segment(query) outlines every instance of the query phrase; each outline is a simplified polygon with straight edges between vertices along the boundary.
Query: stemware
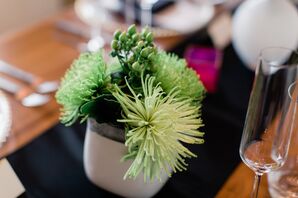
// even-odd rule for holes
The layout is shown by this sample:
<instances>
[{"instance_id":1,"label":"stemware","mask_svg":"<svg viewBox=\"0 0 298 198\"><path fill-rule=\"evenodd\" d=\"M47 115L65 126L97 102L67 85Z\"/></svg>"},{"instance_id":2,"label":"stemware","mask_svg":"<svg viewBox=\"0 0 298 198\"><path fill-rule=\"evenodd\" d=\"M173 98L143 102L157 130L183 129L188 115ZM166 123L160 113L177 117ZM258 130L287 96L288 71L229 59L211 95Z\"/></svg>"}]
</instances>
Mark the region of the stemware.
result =
<instances>
[{"instance_id":1,"label":"stemware","mask_svg":"<svg viewBox=\"0 0 298 198\"><path fill-rule=\"evenodd\" d=\"M288 154L287 160L281 168L275 171L268 173L268 184L270 196L273 198L281 198L294 197L298 197L298 148L298 110L298 81L295 81L289 88L289 95L292 99L291 103L291 107L294 111L293 116L293 130L291 136L290 144Z\"/></svg>"},{"instance_id":2,"label":"stemware","mask_svg":"<svg viewBox=\"0 0 298 198\"><path fill-rule=\"evenodd\" d=\"M134 23L135 19L135 7L134 9L135 4L135 0L125 0L124 11L125 16L125 20L126 24L128 24L129 25Z\"/></svg>"},{"instance_id":3,"label":"stemware","mask_svg":"<svg viewBox=\"0 0 298 198\"><path fill-rule=\"evenodd\" d=\"M139 2L139 3L141 10L141 25L142 27L149 26L147 27L152 27L152 11L153 5L159 0L138 0Z\"/></svg>"},{"instance_id":4,"label":"stemware","mask_svg":"<svg viewBox=\"0 0 298 198\"><path fill-rule=\"evenodd\" d=\"M83 22L90 26L91 30L91 34L90 37L91 37L87 44L87 50L93 52L97 51L102 47L103 47L105 43L100 30L101 25L106 19L108 14L104 4L105 1L101 0L76 0L75 3L74 8L77 15Z\"/></svg>"},{"instance_id":5,"label":"stemware","mask_svg":"<svg viewBox=\"0 0 298 198\"><path fill-rule=\"evenodd\" d=\"M243 132L240 147L240 154L241 158L246 165L255 172L255 180L251 197L257 197L258 195L259 184L262 175L278 168L282 166L286 159L288 151L291 133L291 129L293 122L293 108L291 105L291 99L288 93L289 86L297 80L298 69L297 64L297 53L289 49L277 47L273 47L271 48L266 48L261 52L259 62L257 66L253 88L251 94Z\"/></svg>"}]
</instances>

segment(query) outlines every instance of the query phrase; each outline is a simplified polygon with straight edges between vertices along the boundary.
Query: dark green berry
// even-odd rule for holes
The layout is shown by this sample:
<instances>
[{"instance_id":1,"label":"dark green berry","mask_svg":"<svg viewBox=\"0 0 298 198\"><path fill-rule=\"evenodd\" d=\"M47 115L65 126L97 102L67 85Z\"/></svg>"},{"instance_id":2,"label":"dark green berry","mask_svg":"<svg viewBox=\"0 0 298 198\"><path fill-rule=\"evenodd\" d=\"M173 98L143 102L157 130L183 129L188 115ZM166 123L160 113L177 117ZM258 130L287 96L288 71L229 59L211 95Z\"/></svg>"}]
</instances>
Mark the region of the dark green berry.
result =
<instances>
[{"instance_id":1,"label":"dark green berry","mask_svg":"<svg viewBox=\"0 0 298 198\"><path fill-rule=\"evenodd\" d=\"M112 50L111 55L112 57L116 57L117 56L117 52L113 51Z\"/></svg>"}]
</instances>

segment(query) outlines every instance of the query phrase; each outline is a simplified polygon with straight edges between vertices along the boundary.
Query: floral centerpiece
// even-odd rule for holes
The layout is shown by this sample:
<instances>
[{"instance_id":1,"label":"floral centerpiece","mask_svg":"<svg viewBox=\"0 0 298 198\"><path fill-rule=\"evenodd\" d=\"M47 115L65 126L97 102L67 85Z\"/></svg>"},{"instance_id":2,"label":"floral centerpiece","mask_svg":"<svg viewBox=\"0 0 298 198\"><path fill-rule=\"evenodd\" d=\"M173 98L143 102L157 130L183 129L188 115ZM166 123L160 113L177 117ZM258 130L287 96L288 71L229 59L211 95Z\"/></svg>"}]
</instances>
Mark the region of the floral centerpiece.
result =
<instances>
[{"instance_id":1,"label":"floral centerpiece","mask_svg":"<svg viewBox=\"0 0 298 198\"><path fill-rule=\"evenodd\" d=\"M98 123L105 123L118 128L123 128L127 153L123 156L123 160L133 160L124 177L135 179L142 171L145 182L160 178L161 171L166 172L170 177L172 172L186 170L187 164L184 158L197 157L187 148L182 143L201 144L204 133L198 130L203 125L200 115L201 102L204 96L205 90L196 72L187 67L186 61L174 55L158 49L153 42L153 34L146 28L141 33L137 32L135 25L128 27L127 32L116 31L111 46L111 62L105 62L103 55L103 51L94 53L82 53L78 59L74 61L70 69L66 72L56 96L58 103L62 105L61 120L67 127L79 119L83 122L88 118L93 118Z\"/></svg>"}]
</instances>

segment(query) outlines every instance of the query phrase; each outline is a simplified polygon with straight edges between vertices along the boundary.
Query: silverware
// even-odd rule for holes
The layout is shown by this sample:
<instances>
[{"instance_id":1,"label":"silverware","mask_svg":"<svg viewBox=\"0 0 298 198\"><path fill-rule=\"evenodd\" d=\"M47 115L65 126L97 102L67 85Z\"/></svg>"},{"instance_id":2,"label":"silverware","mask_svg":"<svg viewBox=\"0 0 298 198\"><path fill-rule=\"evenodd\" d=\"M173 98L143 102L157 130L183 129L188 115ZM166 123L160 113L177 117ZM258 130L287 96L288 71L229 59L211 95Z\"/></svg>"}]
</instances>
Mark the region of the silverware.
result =
<instances>
[{"instance_id":1,"label":"silverware","mask_svg":"<svg viewBox=\"0 0 298 198\"><path fill-rule=\"evenodd\" d=\"M34 75L30 73L15 67L10 64L0 60L0 72L4 73L10 76L18 79L34 87L38 93L39 93L43 94L53 92L57 90L59 86L59 83L56 81L41 81L39 77L35 76Z\"/></svg>"},{"instance_id":2,"label":"silverware","mask_svg":"<svg viewBox=\"0 0 298 198\"><path fill-rule=\"evenodd\" d=\"M50 98L49 96L36 93L32 93L29 89L23 87L9 80L2 78L0 78L0 89L2 89L6 91L15 95L16 99L20 101L23 106L30 107L35 107L43 105L49 102Z\"/></svg>"}]
</instances>

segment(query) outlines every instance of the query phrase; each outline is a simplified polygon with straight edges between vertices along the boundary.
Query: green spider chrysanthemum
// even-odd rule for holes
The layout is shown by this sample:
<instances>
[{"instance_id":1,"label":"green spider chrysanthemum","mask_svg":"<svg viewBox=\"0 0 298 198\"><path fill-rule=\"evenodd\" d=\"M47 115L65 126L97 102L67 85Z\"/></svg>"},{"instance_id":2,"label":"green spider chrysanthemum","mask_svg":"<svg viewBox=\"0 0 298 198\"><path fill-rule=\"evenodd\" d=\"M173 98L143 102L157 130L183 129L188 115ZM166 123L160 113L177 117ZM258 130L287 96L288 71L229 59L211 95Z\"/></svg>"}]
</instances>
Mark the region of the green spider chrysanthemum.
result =
<instances>
[{"instance_id":1,"label":"green spider chrysanthemum","mask_svg":"<svg viewBox=\"0 0 298 198\"><path fill-rule=\"evenodd\" d=\"M203 125L200 116L200 110L198 106L193 106L190 99L186 100L176 96L180 93L174 88L166 95L159 84L154 85L154 77L146 76L145 80L141 79L143 94L137 95L127 82L127 85L132 95L130 96L122 92L117 85L113 94L123 108L123 119L117 121L126 123L126 141L125 143L128 148L128 153L125 158L134 160L123 178L136 178L140 172L144 172L144 181L150 180L151 181L155 178L162 179L160 178L162 171L166 172L170 177L172 169L173 172L185 170L187 165L184 158L197 156L181 144L181 142L192 144L200 144L204 142L201 137L205 134L197 130Z\"/></svg>"},{"instance_id":2,"label":"green spider chrysanthemum","mask_svg":"<svg viewBox=\"0 0 298 198\"><path fill-rule=\"evenodd\" d=\"M196 72L192 69L187 67L187 63L186 63L185 59L180 59L177 55L164 52L165 51L161 51L152 59L152 66L153 74L156 78L156 81L161 83L161 86L166 93L168 93L175 87L181 90L178 95L182 97L190 98L195 102L201 102L204 96L205 89Z\"/></svg>"},{"instance_id":3,"label":"green spider chrysanthemum","mask_svg":"<svg viewBox=\"0 0 298 198\"><path fill-rule=\"evenodd\" d=\"M58 103L62 105L62 109L61 120L63 124L69 125L73 124L81 115L79 111L80 106L85 103L91 100L97 90L103 86L106 76L106 65L103 59L102 53L84 53L76 60L74 62L71 67L66 73L62 80L61 85L59 89L56 94L56 98Z\"/></svg>"}]
</instances>

